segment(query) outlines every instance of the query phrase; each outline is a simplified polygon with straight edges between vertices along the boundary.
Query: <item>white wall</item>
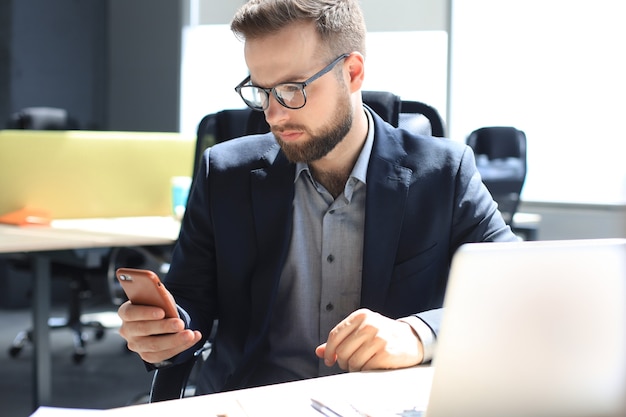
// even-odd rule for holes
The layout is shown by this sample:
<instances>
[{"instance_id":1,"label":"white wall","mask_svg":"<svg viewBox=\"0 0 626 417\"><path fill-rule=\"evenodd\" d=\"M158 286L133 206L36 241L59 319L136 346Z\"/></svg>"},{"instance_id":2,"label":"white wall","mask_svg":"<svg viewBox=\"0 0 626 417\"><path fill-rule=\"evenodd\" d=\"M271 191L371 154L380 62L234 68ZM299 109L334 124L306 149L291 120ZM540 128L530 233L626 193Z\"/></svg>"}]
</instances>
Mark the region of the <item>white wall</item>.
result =
<instances>
[{"instance_id":1,"label":"white wall","mask_svg":"<svg viewBox=\"0 0 626 417\"><path fill-rule=\"evenodd\" d=\"M448 26L448 0L360 0L361 5L368 28L372 31L386 31L395 30L399 31L422 30L446 30ZM236 11L241 5L245 4L246 0L185 0L185 7L189 13L198 17L185 20L189 22L194 21L201 25L210 24L228 24Z\"/></svg>"},{"instance_id":2,"label":"white wall","mask_svg":"<svg viewBox=\"0 0 626 417\"><path fill-rule=\"evenodd\" d=\"M625 25L626 3L621 0L580 1L576 0L462 0L454 2L452 21L452 53L450 135L462 141L473 129L491 125L513 125L525 131L528 138L528 174L522 197L526 201L582 202L603 204L626 202L626 135L623 124L626 92Z\"/></svg>"}]
</instances>

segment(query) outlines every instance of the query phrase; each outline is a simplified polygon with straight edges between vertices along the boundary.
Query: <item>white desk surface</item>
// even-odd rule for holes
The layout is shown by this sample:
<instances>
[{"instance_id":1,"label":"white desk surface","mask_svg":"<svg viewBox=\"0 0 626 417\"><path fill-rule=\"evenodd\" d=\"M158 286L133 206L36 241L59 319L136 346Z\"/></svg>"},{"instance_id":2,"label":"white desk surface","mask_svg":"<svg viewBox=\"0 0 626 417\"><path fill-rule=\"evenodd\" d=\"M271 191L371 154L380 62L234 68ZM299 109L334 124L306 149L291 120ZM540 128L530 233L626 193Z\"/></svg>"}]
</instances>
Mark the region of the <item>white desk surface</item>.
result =
<instances>
[{"instance_id":1,"label":"white desk surface","mask_svg":"<svg viewBox=\"0 0 626 417\"><path fill-rule=\"evenodd\" d=\"M0 253L32 252L103 247L145 245L171 244L178 238L180 223L171 217L154 217L138 217L114 218L53 220L50 226L16 226L0 224Z\"/></svg>"},{"instance_id":2,"label":"white desk surface","mask_svg":"<svg viewBox=\"0 0 626 417\"><path fill-rule=\"evenodd\" d=\"M311 398L317 399L335 408L344 416L396 417L410 410L424 410L428 401L433 371L432 367L419 366L400 370L349 373L294 382L169 401L104 410L64 410L52 408L40 408L31 417L48 417L64 415L91 415L95 413L101 416L129 417L163 415L222 417L319 417L323 416L311 406ZM363 413L359 415L353 407Z\"/></svg>"}]
</instances>

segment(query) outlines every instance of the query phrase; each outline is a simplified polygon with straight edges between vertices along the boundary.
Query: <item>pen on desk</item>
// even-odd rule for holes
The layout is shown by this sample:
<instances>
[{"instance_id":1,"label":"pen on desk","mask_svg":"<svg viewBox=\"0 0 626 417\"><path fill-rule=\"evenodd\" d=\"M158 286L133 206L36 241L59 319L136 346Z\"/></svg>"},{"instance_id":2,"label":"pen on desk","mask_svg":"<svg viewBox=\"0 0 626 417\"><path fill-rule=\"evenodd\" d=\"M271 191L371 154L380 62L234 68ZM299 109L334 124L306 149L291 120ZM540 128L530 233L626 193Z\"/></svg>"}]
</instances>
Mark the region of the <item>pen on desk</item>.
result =
<instances>
[{"instance_id":1,"label":"pen on desk","mask_svg":"<svg viewBox=\"0 0 626 417\"><path fill-rule=\"evenodd\" d=\"M311 405L312 407L323 415L327 417L342 417L342 415L338 413L331 409L323 403L317 400L312 398L311 401Z\"/></svg>"}]
</instances>

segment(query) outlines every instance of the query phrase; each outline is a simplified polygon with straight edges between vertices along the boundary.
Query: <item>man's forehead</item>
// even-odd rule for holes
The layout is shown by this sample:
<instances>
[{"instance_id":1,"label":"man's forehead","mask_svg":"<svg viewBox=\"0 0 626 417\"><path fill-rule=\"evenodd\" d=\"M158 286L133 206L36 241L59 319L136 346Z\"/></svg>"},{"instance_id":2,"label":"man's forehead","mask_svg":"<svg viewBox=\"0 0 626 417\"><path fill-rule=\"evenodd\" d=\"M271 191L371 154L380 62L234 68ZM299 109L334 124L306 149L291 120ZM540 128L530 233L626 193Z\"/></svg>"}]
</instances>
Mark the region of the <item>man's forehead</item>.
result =
<instances>
[{"instance_id":1,"label":"man's forehead","mask_svg":"<svg viewBox=\"0 0 626 417\"><path fill-rule=\"evenodd\" d=\"M299 33L292 37L290 32L284 32L277 34L245 41L244 50L245 60L253 83L262 86L271 86L280 82L295 81L306 78L311 70L311 66L319 59L317 51L319 46L317 40L309 35L308 39Z\"/></svg>"}]
</instances>

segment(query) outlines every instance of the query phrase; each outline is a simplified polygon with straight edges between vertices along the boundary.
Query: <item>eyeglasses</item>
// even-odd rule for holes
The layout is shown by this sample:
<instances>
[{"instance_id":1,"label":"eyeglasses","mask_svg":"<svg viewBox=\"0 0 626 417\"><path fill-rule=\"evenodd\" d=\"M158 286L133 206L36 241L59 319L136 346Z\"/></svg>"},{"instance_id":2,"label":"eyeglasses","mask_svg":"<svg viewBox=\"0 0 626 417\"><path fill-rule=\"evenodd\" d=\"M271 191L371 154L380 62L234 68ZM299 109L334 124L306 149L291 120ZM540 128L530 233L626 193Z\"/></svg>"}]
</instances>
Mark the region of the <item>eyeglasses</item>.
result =
<instances>
[{"instance_id":1,"label":"eyeglasses","mask_svg":"<svg viewBox=\"0 0 626 417\"><path fill-rule=\"evenodd\" d=\"M240 84L235 87L235 91L239 94L248 107L257 111L265 111L269 106L270 92L282 106L291 109L299 109L305 106L307 99L305 88L313 82L330 71L342 60L348 57L350 53L345 53L338 57L321 70L303 82L291 82L281 83L271 88L265 88L249 84L250 80L250 76L246 77Z\"/></svg>"}]
</instances>

